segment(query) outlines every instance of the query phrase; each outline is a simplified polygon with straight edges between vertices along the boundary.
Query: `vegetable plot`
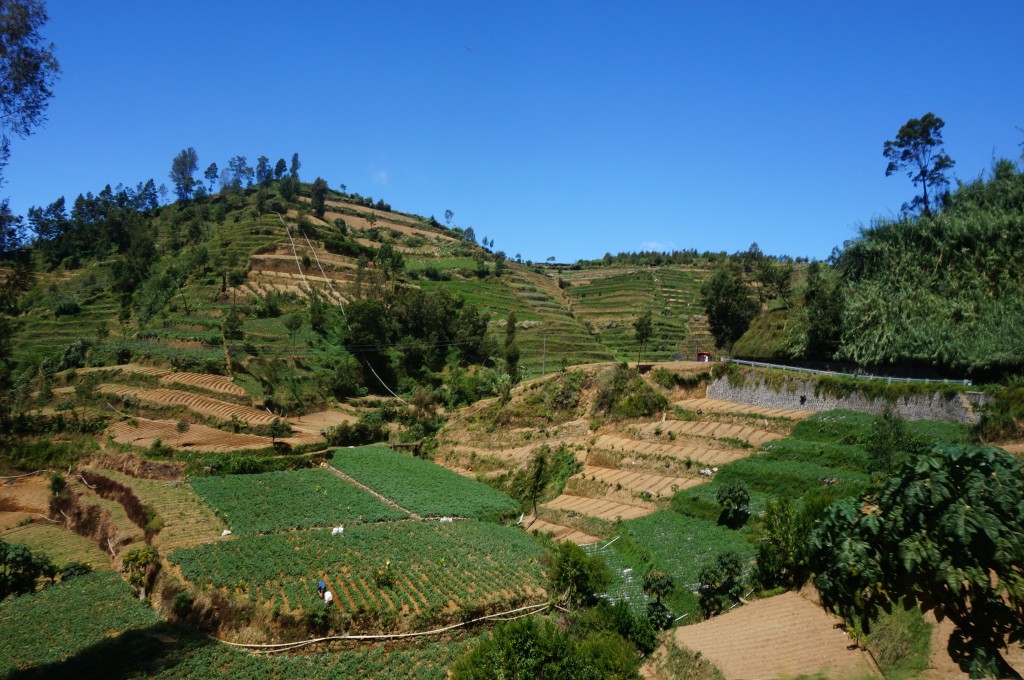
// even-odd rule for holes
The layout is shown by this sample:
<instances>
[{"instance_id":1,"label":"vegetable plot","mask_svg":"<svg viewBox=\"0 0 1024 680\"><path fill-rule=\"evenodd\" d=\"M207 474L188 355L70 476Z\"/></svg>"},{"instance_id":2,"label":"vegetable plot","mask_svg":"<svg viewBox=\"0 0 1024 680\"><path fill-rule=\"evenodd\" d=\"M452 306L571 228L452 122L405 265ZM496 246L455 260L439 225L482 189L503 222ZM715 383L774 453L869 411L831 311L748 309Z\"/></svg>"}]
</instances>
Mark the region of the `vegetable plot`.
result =
<instances>
[{"instance_id":1,"label":"vegetable plot","mask_svg":"<svg viewBox=\"0 0 1024 680\"><path fill-rule=\"evenodd\" d=\"M205 499L233 532L241 534L264 533L309 527L322 527L405 518L405 514L381 502L368 493L352 485L323 469L305 469L296 471L194 478L191 483L196 492Z\"/></svg>"},{"instance_id":2,"label":"vegetable plot","mask_svg":"<svg viewBox=\"0 0 1024 680\"><path fill-rule=\"evenodd\" d=\"M542 596L544 573L539 561L542 550L525 532L489 523L464 521L452 523L408 522L352 526L339 536L320 530L243 537L236 540L213 543L171 553L170 560L180 566L185 577L200 586L245 591L255 602L266 602L285 611L321 606L314 583L323 576L334 593L336 608L352 617L353 630L361 631L390 626L408 618L411 627L422 628L456 612L520 602Z\"/></svg>"},{"instance_id":3,"label":"vegetable plot","mask_svg":"<svg viewBox=\"0 0 1024 680\"><path fill-rule=\"evenodd\" d=\"M337 449L330 465L411 511L427 517L450 516L481 518L494 518L515 513L519 509L514 500L484 484L462 476L434 463L402 454L383 446L376 445L349 449Z\"/></svg>"},{"instance_id":4,"label":"vegetable plot","mask_svg":"<svg viewBox=\"0 0 1024 680\"><path fill-rule=\"evenodd\" d=\"M34 594L12 598L0 603L0 626L3 642L0 646L0 677L8 677L19 668L54 663L77 654L98 643L131 629L153 626L160 620L157 614L134 598L131 588L118 574L108 571L78 577L46 588Z\"/></svg>"}]
</instances>

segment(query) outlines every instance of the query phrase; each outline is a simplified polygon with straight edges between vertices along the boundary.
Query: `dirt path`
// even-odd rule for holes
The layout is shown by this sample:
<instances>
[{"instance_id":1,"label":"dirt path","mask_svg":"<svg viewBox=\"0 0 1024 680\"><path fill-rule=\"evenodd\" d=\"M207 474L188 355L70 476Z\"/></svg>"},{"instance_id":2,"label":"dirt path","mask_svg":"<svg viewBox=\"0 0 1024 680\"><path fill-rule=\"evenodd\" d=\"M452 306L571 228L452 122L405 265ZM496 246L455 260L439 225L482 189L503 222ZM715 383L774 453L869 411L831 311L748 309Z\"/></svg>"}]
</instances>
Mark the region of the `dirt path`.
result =
<instances>
[{"instance_id":1,"label":"dirt path","mask_svg":"<svg viewBox=\"0 0 1024 680\"><path fill-rule=\"evenodd\" d=\"M325 464L322 466L335 475L349 483L369 493L384 503L408 515L412 518L419 521L424 521L423 517L399 505L395 502L356 480L330 465Z\"/></svg>"}]
</instances>

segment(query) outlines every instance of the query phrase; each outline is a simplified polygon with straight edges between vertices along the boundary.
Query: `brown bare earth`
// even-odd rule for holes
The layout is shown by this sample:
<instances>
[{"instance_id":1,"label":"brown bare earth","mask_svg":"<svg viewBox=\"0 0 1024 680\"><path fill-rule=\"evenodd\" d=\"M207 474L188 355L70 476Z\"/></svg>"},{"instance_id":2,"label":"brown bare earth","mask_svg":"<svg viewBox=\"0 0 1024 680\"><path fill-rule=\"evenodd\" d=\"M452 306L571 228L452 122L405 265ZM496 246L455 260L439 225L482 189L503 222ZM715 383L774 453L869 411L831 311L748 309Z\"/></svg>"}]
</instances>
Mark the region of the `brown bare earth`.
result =
<instances>
[{"instance_id":1,"label":"brown bare earth","mask_svg":"<svg viewBox=\"0 0 1024 680\"><path fill-rule=\"evenodd\" d=\"M812 411L784 409L771 409L719 400L704 398L678 400L675 405L694 411L701 410L708 413L741 413L756 414L771 417L780 417L798 420L809 417L815 413Z\"/></svg>"},{"instance_id":2,"label":"brown bare earth","mask_svg":"<svg viewBox=\"0 0 1024 680\"><path fill-rule=\"evenodd\" d=\"M50 494L48 478L44 473L11 479L0 480L0 530L8 529L27 519L32 519L47 515Z\"/></svg>"},{"instance_id":3,"label":"brown bare earth","mask_svg":"<svg viewBox=\"0 0 1024 680\"><path fill-rule=\"evenodd\" d=\"M271 446L271 438L241 433L231 433L199 424L190 425L186 432L178 433L176 421L134 419L117 423L107 429L115 442L140 447L149 447L158 439L165 445L180 449L188 449L205 452L224 452L266 448Z\"/></svg>"},{"instance_id":4,"label":"brown bare earth","mask_svg":"<svg viewBox=\"0 0 1024 680\"><path fill-rule=\"evenodd\" d=\"M751 603L699 624L677 628L674 635L678 643L706 657L720 669L727 679L753 680L823 673L828 677L837 679L881 677L869 656L854 645L844 630L835 625L841 621L828 613L803 593L790 592Z\"/></svg>"},{"instance_id":5,"label":"brown bare earth","mask_svg":"<svg viewBox=\"0 0 1024 680\"><path fill-rule=\"evenodd\" d=\"M337 410L327 410L288 418L287 421L294 430L304 433L313 433L317 434L323 430L344 423L352 423L358 420L358 416L349 412Z\"/></svg>"},{"instance_id":6,"label":"brown bare earth","mask_svg":"<svg viewBox=\"0 0 1024 680\"><path fill-rule=\"evenodd\" d=\"M253 425L270 425L277 416L271 413L250 407L230 403L185 391L165 388L147 389L114 384L103 384L98 387L98 391L124 397L133 397L143 402L163 406L181 406L201 415L214 417L227 421L234 417L243 422Z\"/></svg>"},{"instance_id":7,"label":"brown bare earth","mask_svg":"<svg viewBox=\"0 0 1024 680\"><path fill-rule=\"evenodd\" d=\"M181 372L176 372L163 375L159 381L163 384L192 386L207 390L244 398L248 396L244 389L232 382L230 378L219 375Z\"/></svg>"}]
</instances>

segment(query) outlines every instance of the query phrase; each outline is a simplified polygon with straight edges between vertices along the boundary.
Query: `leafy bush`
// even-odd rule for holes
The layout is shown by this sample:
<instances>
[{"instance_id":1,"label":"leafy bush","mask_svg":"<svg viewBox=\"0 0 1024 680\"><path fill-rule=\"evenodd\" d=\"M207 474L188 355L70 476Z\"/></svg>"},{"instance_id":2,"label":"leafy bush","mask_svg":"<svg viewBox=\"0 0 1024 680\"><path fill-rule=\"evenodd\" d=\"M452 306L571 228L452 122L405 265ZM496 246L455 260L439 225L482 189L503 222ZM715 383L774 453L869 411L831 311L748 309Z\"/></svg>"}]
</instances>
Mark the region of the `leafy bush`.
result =
<instances>
[{"instance_id":1,"label":"leafy bush","mask_svg":"<svg viewBox=\"0 0 1024 680\"><path fill-rule=\"evenodd\" d=\"M574 607L594 605L597 601L597 595L606 588L610 581L610 575L603 561L598 556L589 556L576 544L566 541L558 545L554 552L552 565L550 571L550 584L551 592L565 598L567 604Z\"/></svg>"},{"instance_id":2,"label":"leafy bush","mask_svg":"<svg viewBox=\"0 0 1024 680\"><path fill-rule=\"evenodd\" d=\"M742 594L743 582L743 563L739 555L732 551L726 551L718 554L713 563L709 563L702 568L698 577L699 582L700 606L705 617L709 617L722 612L728 607L738 602Z\"/></svg>"},{"instance_id":3,"label":"leafy bush","mask_svg":"<svg viewBox=\"0 0 1024 680\"><path fill-rule=\"evenodd\" d=\"M621 418L634 418L648 416L666 408L668 404L667 397L656 391L634 370L629 369L623 362L601 376L600 385L594 403L594 414L602 413Z\"/></svg>"}]
</instances>

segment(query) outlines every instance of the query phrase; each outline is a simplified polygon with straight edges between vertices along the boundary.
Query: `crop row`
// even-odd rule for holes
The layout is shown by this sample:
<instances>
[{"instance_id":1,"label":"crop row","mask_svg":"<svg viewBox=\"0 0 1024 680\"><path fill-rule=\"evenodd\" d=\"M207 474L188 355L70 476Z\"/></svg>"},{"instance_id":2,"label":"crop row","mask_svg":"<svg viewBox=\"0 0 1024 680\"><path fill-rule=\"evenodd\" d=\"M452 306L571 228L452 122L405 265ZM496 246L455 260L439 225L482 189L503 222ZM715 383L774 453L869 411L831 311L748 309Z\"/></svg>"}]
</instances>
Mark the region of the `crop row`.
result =
<instances>
[{"instance_id":1,"label":"crop row","mask_svg":"<svg viewBox=\"0 0 1024 680\"><path fill-rule=\"evenodd\" d=\"M310 527L327 527L353 523L407 518L405 514L381 502L370 494L346 482L324 469L304 469L295 471L193 478L191 483L196 492L209 504L233 532L242 534L263 533Z\"/></svg>"},{"instance_id":2,"label":"crop row","mask_svg":"<svg viewBox=\"0 0 1024 680\"><path fill-rule=\"evenodd\" d=\"M332 649L329 654L260 655L203 640L194 644L183 653L183 660L152 677L179 679L203 679L214 677L246 678L309 679L315 680L333 678L391 679L414 678L421 680L443 680L448 677L447 668L475 645L477 637L461 640L447 640L427 639L411 647L396 648L380 646L354 651Z\"/></svg>"},{"instance_id":3,"label":"crop row","mask_svg":"<svg viewBox=\"0 0 1024 680\"><path fill-rule=\"evenodd\" d=\"M25 595L0 602L0 626L3 642L0 646L0 677L10 677L18 668L54 663L77 654L113 635L132 629L152 626L160 620L157 614L134 598L130 586L116 573L105 571L77 577L46 588L34 594Z\"/></svg>"},{"instance_id":4,"label":"crop row","mask_svg":"<svg viewBox=\"0 0 1024 680\"><path fill-rule=\"evenodd\" d=\"M285 612L319 606L315 582L323 577L334 592L337 608L354 617L382 618L417 617L419 626L427 625L438 617L460 609L482 607L525 599L541 591L544 573L539 561L542 549L524 532L490 523L463 521L452 523L408 522L353 526L340 535L320 530L253 536L175 551L169 559L180 566L185 577L200 586L246 593L253 601L271 603Z\"/></svg>"},{"instance_id":5,"label":"crop row","mask_svg":"<svg viewBox=\"0 0 1024 680\"><path fill-rule=\"evenodd\" d=\"M431 462L399 453L380 445L349 449L338 449L331 461L331 465L407 509L427 517L450 516L481 518L493 518L514 513L517 509L516 503L509 497L480 482L464 477Z\"/></svg>"}]
</instances>

